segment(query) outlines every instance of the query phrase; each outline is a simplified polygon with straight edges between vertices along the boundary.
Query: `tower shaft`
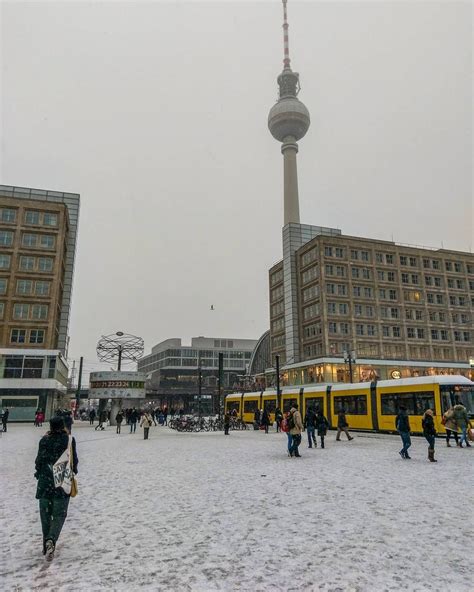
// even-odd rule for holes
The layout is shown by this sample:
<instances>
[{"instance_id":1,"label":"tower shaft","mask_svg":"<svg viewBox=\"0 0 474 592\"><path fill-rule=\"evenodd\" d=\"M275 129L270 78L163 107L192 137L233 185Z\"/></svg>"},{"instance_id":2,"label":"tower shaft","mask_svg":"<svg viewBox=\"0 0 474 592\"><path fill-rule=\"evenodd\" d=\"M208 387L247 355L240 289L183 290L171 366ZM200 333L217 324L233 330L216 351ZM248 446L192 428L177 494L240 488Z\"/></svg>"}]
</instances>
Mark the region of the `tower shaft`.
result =
<instances>
[{"instance_id":1,"label":"tower shaft","mask_svg":"<svg viewBox=\"0 0 474 592\"><path fill-rule=\"evenodd\" d=\"M288 138L282 145L282 151L284 162L284 226L290 223L300 223L298 187L297 166L297 158L298 146L294 139Z\"/></svg>"}]
</instances>

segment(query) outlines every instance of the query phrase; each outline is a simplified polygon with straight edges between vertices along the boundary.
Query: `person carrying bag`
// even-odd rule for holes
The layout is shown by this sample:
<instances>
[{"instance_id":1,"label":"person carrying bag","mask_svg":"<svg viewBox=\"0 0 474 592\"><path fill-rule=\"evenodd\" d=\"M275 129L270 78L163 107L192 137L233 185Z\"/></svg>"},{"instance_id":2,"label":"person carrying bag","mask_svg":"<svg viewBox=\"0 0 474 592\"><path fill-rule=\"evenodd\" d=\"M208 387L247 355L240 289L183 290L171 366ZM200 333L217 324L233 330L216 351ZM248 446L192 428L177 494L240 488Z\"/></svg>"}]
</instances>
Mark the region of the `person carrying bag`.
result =
<instances>
[{"instance_id":1,"label":"person carrying bag","mask_svg":"<svg viewBox=\"0 0 474 592\"><path fill-rule=\"evenodd\" d=\"M36 495L39 502L40 515L43 534L43 553L49 562L53 559L57 541L62 530L67 514L70 497L74 497L77 493L77 483L75 477L77 473L78 462L75 439L67 433L62 417L55 417L50 420L50 431L40 440L35 465L36 470L35 476L38 481Z\"/></svg>"}]
</instances>

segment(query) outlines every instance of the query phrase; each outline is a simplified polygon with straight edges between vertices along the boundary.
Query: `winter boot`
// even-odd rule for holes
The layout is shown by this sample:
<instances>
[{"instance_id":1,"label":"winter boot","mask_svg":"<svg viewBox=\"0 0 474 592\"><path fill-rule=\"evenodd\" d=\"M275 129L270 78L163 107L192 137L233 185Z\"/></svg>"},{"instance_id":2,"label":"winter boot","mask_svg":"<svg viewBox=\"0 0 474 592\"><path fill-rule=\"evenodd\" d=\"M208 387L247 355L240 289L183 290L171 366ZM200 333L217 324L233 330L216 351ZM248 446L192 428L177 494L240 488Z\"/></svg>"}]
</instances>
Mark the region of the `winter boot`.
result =
<instances>
[{"instance_id":1,"label":"winter boot","mask_svg":"<svg viewBox=\"0 0 474 592\"><path fill-rule=\"evenodd\" d=\"M449 442L448 440L446 445L448 446L446 447L451 447L450 443Z\"/></svg>"},{"instance_id":2,"label":"winter boot","mask_svg":"<svg viewBox=\"0 0 474 592\"><path fill-rule=\"evenodd\" d=\"M430 462L437 462L437 461L434 457L434 450L433 448L429 448L428 451L428 458Z\"/></svg>"},{"instance_id":3,"label":"winter boot","mask_svg":"<svg viewBox=\"0 0 474 592\"><path fill-rule=\"evenodd\" d=\"M54 542L51 540L47 540L45 546L45 556L47 561L51 561L54 558L55 546Z\"/></svg>"}]
</instances>

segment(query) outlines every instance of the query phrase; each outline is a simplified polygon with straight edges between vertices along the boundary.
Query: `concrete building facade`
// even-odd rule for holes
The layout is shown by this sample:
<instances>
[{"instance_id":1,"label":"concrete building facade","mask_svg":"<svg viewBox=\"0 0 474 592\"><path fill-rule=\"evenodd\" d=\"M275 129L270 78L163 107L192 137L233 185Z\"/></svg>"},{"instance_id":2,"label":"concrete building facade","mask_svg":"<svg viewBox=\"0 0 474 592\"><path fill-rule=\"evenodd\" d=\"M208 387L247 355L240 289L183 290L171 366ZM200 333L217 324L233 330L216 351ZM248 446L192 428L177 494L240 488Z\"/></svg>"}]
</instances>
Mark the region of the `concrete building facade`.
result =
<instances>
[{"instance_id":1,"label":"concrete building facade","mask_svg":"<svg viewBox=\"0 0 474 592\"><path fill-rule=\"evenodd\" d=\"M76 194L0 185L0 347L21 348L57 349L66 355L78 222L80 197Z\"/></svg>"},{"instance_id":2,"label":"concrete building facade","mask_svg":"<svg viewBox=\"0 0 474 592\"><path fill-rule=\"evenodd\" d=\"M343 352L355 352L354 381L360 381L375 378L393 378L426 374L451 373L473 376L470 365L474 357L474 332L472 328L472 317L474 310L474 254L401 245L388 241L346 236L336 231L319 234L295 250L294 273L285 276L285 258L269 270L270 302L270 338L272 360L278 353L287 384L349 381L349 368L343 361Z\"/></svg>"}]
</instances>

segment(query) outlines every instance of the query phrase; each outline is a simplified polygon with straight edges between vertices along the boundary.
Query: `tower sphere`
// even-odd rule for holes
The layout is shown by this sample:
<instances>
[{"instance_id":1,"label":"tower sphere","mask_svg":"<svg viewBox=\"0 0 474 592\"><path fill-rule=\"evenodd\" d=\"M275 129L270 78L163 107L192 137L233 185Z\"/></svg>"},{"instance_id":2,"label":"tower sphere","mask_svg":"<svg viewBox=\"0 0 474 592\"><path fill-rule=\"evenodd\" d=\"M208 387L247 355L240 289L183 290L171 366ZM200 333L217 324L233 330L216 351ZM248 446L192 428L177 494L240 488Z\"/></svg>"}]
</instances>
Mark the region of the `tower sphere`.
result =
<instances>
[{"instance_id":1,"label":"tower sphere","mask_svg":"<svg viewBox=\"0 0 474 592\"><path fill-rule=\"evenodd\" d=\"M286 97L280 99L270 110L268 118L268 127L273 137L282 143L286 138L291 137L296 141L304 137L310 125L310 117L308 109L300 100L295 97Z\"/></svg>"}]
</instances>

